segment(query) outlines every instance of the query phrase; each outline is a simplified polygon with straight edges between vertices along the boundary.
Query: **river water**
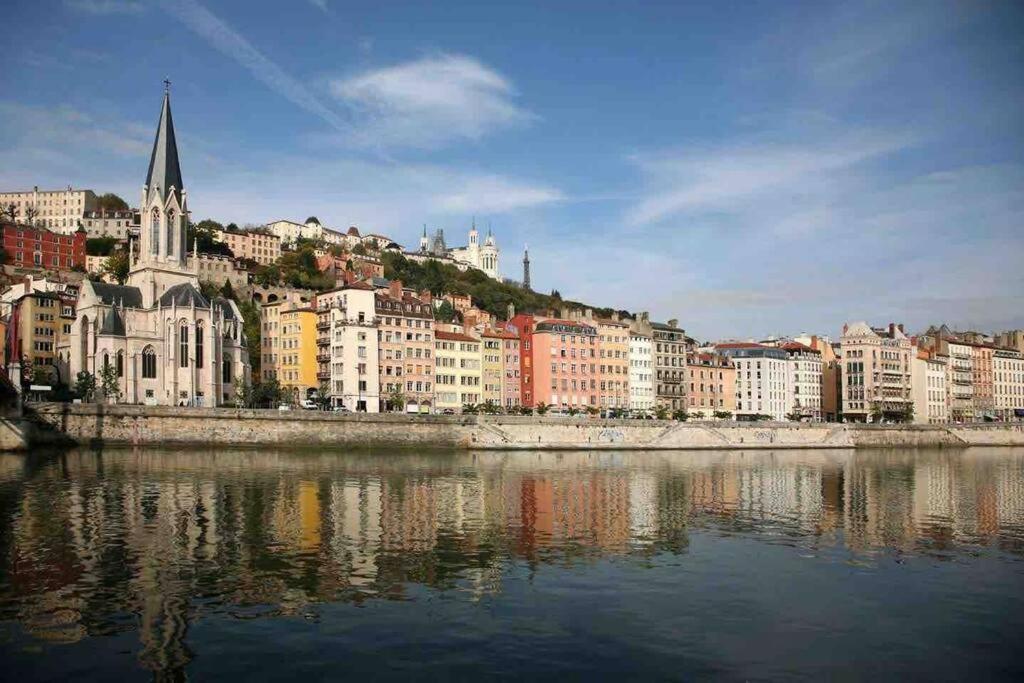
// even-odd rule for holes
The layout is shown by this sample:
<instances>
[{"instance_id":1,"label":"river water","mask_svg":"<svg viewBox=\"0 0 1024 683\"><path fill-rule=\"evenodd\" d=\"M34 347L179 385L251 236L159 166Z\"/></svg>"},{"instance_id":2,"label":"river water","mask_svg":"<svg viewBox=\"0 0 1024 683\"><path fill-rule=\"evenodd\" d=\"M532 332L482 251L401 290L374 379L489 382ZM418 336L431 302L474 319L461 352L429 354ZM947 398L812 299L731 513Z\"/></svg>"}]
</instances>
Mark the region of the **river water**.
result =
<instances>
[{"instance_id":1,"label":"river water","mask_svg":"<svg viewBox=\"0 0 1024 683\"><path fill-rule=\"evenodd\" d=\"M1021 679L1024 667L1024 450L915 451L387 453L149 450L73 451L62 455L0 456L0 678L6 680L129 679L380 679L501 677L535 679L805 679L836 678Z\"/></svg>"}]
</instances>

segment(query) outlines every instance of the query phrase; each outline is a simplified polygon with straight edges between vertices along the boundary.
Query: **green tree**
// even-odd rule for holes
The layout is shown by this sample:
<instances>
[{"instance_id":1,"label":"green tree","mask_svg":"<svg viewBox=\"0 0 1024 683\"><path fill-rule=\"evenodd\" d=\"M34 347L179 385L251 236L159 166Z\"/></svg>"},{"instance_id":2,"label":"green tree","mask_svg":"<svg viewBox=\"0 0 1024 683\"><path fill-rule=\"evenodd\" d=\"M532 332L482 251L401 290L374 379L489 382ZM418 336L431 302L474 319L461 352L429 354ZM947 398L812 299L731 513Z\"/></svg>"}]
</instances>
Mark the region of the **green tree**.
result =
<instances>
[{"instance_id":1,"label":"green tree","mask_svg":"<svg viewBox=\"0 0 1024 683\"><path fill-rule=\"evenodd\" d=\"M130 266L128 254L122 250L118 250L106 258L103 263L102 269L105 274L109 275L119 284L124 284L128 277Z\"/></svg>"},{"instance_id":2,"label":"green tree","mask_svg":"<svg viewBox=\"0 0 1024 683\"><path fill-rule=\"evenodd\" d=\"M789 421L798 422L801 420L801 414L795 411L794 411L787 414L785 418Z\"/></svg>"},{"instance_id":3,"label":"green tree","mask_svg":"<svg viewBox=\"0 0 1024 683\"><path fill-rule=\"evenodd\" d=\"M251 300L246 299L239 303L239 308L243 318L243 333L249 354L252 375L257 378L260 374L261 364L261 323L259 306Z\"/></svg>"},{"instance_id":4,"label":"green tree","mask_svg":"<svg viewBox=\"0 0 1024 683\"><path fill-rule=\"evenodd\" d=\"M874 423L881 423L884 413L880 405L876 403L873 403L870 411L871 421Z\"/></svg>"},{"instance_id":5,"label":"green tree","mask_svg":"<svg viewBox=\"0 0 1024 683\"><path fill-rule=\"evenodd\" d=\"M229 300L233 301L237 301L237 297L235 293L232 285L230 281L226 279L223 286L221 287L219 292L222 297Z\"/></svg>"},{"instance_id":6,"label":"green tree","mask_svg":"<svg viewBox=\"0 0 1024 683\"><path fill-rule=\"evenodd\" d=\"M672 413L672 418L677 421L687 421L690 416L685 409L675 409ZM703 415L698 413L697 415Z\"/></svg>"},{"instance_id":7,"label":"green tree","mask_svg":"<svg viewBox=\"0 0 1024 683\"><path fill-rule=\"evenodd\" d=\"M659 404L654 407L654 412L656 419L660 420L664 420L668 419L669 415L669 408L665 405Z\"/></svg>"},{"instance_id":8,"label":"green tree","mask_svg":"<svg viewBox=\"0 0 1024 683\"><path fill-rule=\"evenodd\" d=\"M200 253L210 254L233 257L233 253L227 244L217 239L216 234L218 230L225 230L226 228L216 221L206 219L197 223L188 225L186 237L188 249L192 249L193 245L197 246Z\"/></svg>"},{"instance_id":9,"label":"green tree","mask_svg":"<svg viewBox=\"0 0 1024 683\"><path fill-rule=\"evenodd\" d=\"M116 368L114 365L108 363L101 368L100 375L100 382L104 398L108 402L112 401L116 403L121 399L121 393Z\"/></svg>"},{"instance_id":10,"label":"green tree","mask_svg":"<svg viewBox=\"0 0 1024 683\"><path fill-rule=\"evenodd\" d=\"M536 405L535 410L538 415L543 416L547 414L550 408L548 404L541 402Z\"/></svg>"},{"instance_id":11,"label":"green tree","mask_svg":"<svg viewBox=\"0 0 1024 683\"><path fill-rule=\"evenodd\" d=\"M113 253L117 245L118 240L115 237L106 236L102 237L90 238L86 239L86 254L94 256L108 256Z\"/></svg>"},{"instance_id":12,"label":"green tree","mask_svg":"<svg viewBox=\"0 0 1024 683\"><path fill-rule=\"evenodd\" d=\"M367 255L367 250L365 246L361 243L359 243L352 249L352 253L356 255L365 256Z\"/></svg>"},{"instance_id":13,"label":"green tree","mask_svg":"<svg viewBox=\"0 0 1024 683\"><path fill-rule=\"evenodd\" d=\"M87 371L83 370L76 374L75 392L80 399L84 402L92 402L94 398L96 390L96 380L95 376Z\"/></svg>"},{"instance_id":14,"label":"green tree","mask_svg":"<svg viewBox=\"0 0 1024 683\"><path fill-rule=\"evenodd\" d=\"M113 193L108 192L97 198L97 206L102 211L127 211L130 207L121 197Z\"/></svg>"},{"instance_id":15,"label":"green tree","mask_svg":"<svg viewBox=\"0 0 1024 683\"><path fill-rule=\"evenodd\" d=\"M258 269L254 277L255 282L261 286L266 287L271 287L278 286L281 281L281 272L279 266L272 264Z\"/></svg>"},{"instance_id":16,"label":"green tree","mask_svg":"<svg viewBox=\"0 0 1024 683\"><path fill-rule=\"evenodd\" d=\"M716 419L720 419L724 420L731 419L732 415L731 411L714 411L713 415Z\"/></svg>"},{"instance_id":17,"label":"green tree","mask_svg":"<svg viewBox=\"0 0 1024 683\"><path fill-rule=\"evenodd\" d=\"M456 319L456 312L450 301L444 300L435 310L435 319L440 322L450 323Z\"/></svg>"},{"instance_id":18,"label":"green tree","mask_svg":"<svg viewBox=\"0 0 1024 683\"><path fill-rule=\"evenodd\" d=\"M464 414L469 414L473 415L478 414L479 410L476 404L467 403L463 405L462 412Z\"/></svg>"},{"instance_id":19,"label":"green tree","mask_svg":"<svg viewBox=\"0 0 1024 683\"><path fill-rule=\"evenodd\" d=\"M404 408L406 404L406 398L402 390L400 385L397 385L387 396L387 400L390 410L394 412L401 412Z\"/></svg>"}]
</instances>

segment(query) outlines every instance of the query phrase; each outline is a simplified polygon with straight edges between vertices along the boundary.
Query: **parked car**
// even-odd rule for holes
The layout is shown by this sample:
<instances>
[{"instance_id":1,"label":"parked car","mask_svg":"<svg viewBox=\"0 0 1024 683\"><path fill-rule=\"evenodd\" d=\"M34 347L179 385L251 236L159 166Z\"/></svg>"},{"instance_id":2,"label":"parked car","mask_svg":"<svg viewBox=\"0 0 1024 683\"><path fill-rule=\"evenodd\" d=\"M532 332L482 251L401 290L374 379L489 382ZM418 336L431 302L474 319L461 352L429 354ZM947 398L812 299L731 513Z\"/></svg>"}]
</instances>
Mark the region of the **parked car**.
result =
<instances>
[{"instance_id":1,"label":"parked car","mask_svg":"<svg viewBox=\"0 0 1024 683\"><path fill-rule=\"evenodd\" d=\"M278 406L278 411L288 411L292 410L292 409L291 405L282 403Z\"/></svg>"},{"instance_id":2,"label":"parked car","mask_svg":"<svg viewBox=\"0 0 1024 683\"><path fill-rule=\"evenodd\" d=\"M340 404L335 406L334 405L333 412L343 413L347 413L352 412L345 406Z\"/></svg>"},{"instance_id":3,"label":"parked car","mask_svg":"<svg viewBox=\"0 0 1024 683\"><path fill-rule=\"evenodd\" d=\"M455 413L454 409L448 408L444 409L443 408L442 414L445 415L454 415Z\"/></svg>"},{"instance_id":4,"label":"parked car","mask_svg":"<svg viewBox=\"0 0 1024 683\"><path fill-rule=\"evenodd\" d=\"M311 399L306 399L301 402L301 408L308 410L315 410L319 409L319 404L315 401Z\"/></svg>"}]
</instances>

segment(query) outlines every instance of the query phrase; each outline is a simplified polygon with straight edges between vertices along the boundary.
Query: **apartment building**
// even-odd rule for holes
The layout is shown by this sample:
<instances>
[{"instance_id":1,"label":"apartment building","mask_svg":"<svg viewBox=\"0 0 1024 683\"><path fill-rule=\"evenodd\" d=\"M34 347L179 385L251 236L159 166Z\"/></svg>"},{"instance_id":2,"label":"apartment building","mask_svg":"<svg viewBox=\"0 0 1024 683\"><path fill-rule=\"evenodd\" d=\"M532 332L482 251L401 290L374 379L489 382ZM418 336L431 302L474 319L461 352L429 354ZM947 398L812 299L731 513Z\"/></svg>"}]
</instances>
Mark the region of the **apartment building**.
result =
<instances>
[{"instance_id":1,"label":"apartment building","mask_svg":"<svg viewBox=\"0 0 1024 683\"><path fill-rule=\"evenodd\" d=\"M973 399L974 417L976 421L994 418L995 414L993 379L993 355L994 349L990 344L974 342L970 344L971 362L971 375Z\"/></svg>"},{"instance_id":2,"label":"apartment building","mask_svg":"<svg viewBox=\"0 0 1024 683\"><path fill-rule=\"evenodd\" d=\"M80 223L88 238L110 237L123 240L128 238L131 232L138 230L141 223L141 215L138 209L129 209L127 210L115 210L105 211L101 210L85 212L81 218Z\"/></svg>"},{"instance_id":3,"label":"apartment building","mask_svg":"<svg viewBox=\"0 0 1024 683\"><path fill-rule=\"evenodd\" d=\"M1024 420L1024 352L1010 348L998 348L993 350L993 380L994 408L995 418L1002 421Z\"/></svg>"},{"instance_id":4,"label":"apartment building","mask_svg":"<svg viewBox=\"0 0 1024 683\"><path fill-rule=\"evenodd\" d=\"M949 400L950 417L952 421L961 423L974 421L975 417L974 400L974 375L972 350L969 344L950 339L941 339L939 347L940 351L944 351L950 359L950 364L948 368L949 375L947 385Z\"/></svg>"},{"instance_id":5,"label":"apartment building","mask_svg":"<svg viewBox=\"0 0 1024 683\"><path fill-rule=\"evenodd\" d=\"M911 391L911 366L912 346L901 325L890 323L888 329L870 327L865 321L845 325L841 339L843 362L843 416L847 421L866 422L878 419L895 420L904 419L913 402Z\"/></svg>"},{"instance_id":6,"label":"apartment building","mask_svg":"<svg viewBox=\"0 0 1024 683\"><path fill-rule=\"evenodd\" d=\"M776 421L786 420L790 406L790 374L788 353L783 349L750 342L733 342L714 345L716 352L730 359L735 367L735 415L737 420L752 420L765 415Z\"/></svg>"},{"instance_id":7,"label":"apartment building","mask_svg":"<svg viewBox=\"0 0 1024 683\"><path fill-rule=\"evenodd\" d=\"M317 352L316 337L317 313L311 306L293 307L288 306L279 311L279 345L276 374L284 394L293 404L317 395L319 385L317 374Z\"/></svg>"},{"instance_id":8,"label":"apartment building","mask_svg":"<svg viewBox=\"0 0 1024 683\"><path fill-rule=\"evenodd\" d=\"M435 341L435 412L444 412L461 413L464 405L475 405L481 402L482 377L481 372L481 341L475 338L461 333L436 330L434 335Z\"/></svg>"},{"instance_id":9,"label":"apartment building","mask_svg":"<svg viewBox=\"0 0 1024 683\"><path fill-rule=\"evenodd\" d=\"M665 323L650 322L648 313L640 312L630 325L630 332L651 337L653 345L655 396L656 405L663 405L672 410L687 408L686 387L688 383L688 375L686 371L686 356L687 352L685 331L678 327L678 320L672 319Z\"/></svg>"},{"instance_id":10,"label":"apartment building","mask_svg":"<svg viewBox=\"0 0 1024 683\"><path fill-rule=\"evenodd\" d=\"M228 246L236 258L247 259L262 265L269 265L274 263L281 257L281 238L271 232L261 229L236 231L232 230L217 230L214 237Z\"/></svg>"},{"instance_id":11,"label":"apartment building","mask_svg":"<svg viewBox=\"0 0 1024 683\"><path fill-rule=\"evenodd\" d=\"M33 291L25 293L12 303L9 324L14 326L13 335L8 339L14 342L8 350L12 361L17 353L22 365L22 376L32 380L35 368L42 367L49 369L47 381L61 381L69 385L74 383L73 378L61 375L57 361L57 345L70 335L75 316L75 298L67 291Z\"/></svg>"},{"instance_id":12,"label":"apartment building","mask_svg":"<svg viewBox=\"0 0 1024 683\"><path fill-rule=\"evenodd\" d=\"M823 421L823 365L821 352L797 341L789 341L779 346L789 355L789 380L787 384L788 394L787 398L789 415L798 416L801 421L818 422Z\"/></svg>"},{"instance_id":13,"label":"apartment building","mask_svg":"<svg viewBox=\"0 0 1024 683\"><path fill-rule=\"evenodd\" d=\"M500 330L495 333L502 343L503 367L504 375L502 393L502 399L504 407L509 408L521 405L520 386L521 381L520 374L521 359L520 354L520 341L517 335L507 330Z\"/></svg>"},{"instance_id":14,"label":"apartment building","mask_svg":"<svg viewBox=\"0 0 1024 683\"><path fill-rule=\"evenodd\" d=\"M716 412L734 413L736 409L736 368L732 360L726 356L708 352L693 351L687 355L688 391L688 412L690 416L699 419L712 419Z\"/></svg>"},{"instance_id":15,"label":"apartment building","mask_svg":"<svg viewBox=\"0 0 1024 683\"><path fill-rule=\"evenodd\" d=\"M630 401L629 382L630 364L629 360L630 340L630 328L629 323L616 319L595 318L594 322L598 336L598 387L599 405L601 409L628 410Z\"/></svg>"},{"instance_id":16,"label":"apartment building","mask_svg":"<svg viewBox=\"0 0 1024 683\"><path fill-rule=\"evenodd\" d=\"M66 234L42 228L2 221L0 225L2 232L2 246L7 258L7 263L21 268L61 270L69 270L77 266L84 269L86 264L86 236L84 232L77 232Z\"/></svg>"},{"instance_id":17,"label":"apartment building","mask_svg":"<svg viewBox=\"0 0 1024 683\"><path fill-rule=\"evenodd\" d=\"M331 405L345 407L354 412L379 412L381 404L381 389L378 363L380 356L376 302L376 294L371 286L363 282L354 282L335 289L317 294L315 301L317 313L318 380L328 383Z\"/></svg>"},{"instance_id":18,"label":"apartment building","mask_svg":"<svg viewBox=\"0 0 1024 683\"><path fill-rule=\"evenodd\" d=\"M388 287L378 289L375 295L376 314L378 321L379 382L381 389L381 410L399 410L395 400L399 395L406 413L429 413L434 403L434 324L432 299L429 291L419 295L404 289L400 281L392 280Z\"/></svg>"},{"instance_id":19,"label":"apartment building","mask_svg":"<svg viewBox=\"0 0 1024 683\"><path fill-rule=\"evenodd\" d=\"M655 394L653 341L651 335L632 329L632 324L629 333L629 407L631 411L638 411L647 413L653 410L655 405Z\"/></svg>"},{"instance_id":20,"label":"apartment building","mask_svg":"<svg viewBox=\"0 0 1024 683\"><path fill-rule=\"evenodd\" d=\"M98 209L98 198L92 190L72 188L69 184L66 189L50 190L40 190L37 185L30 191L22 191L0 192L0 207L6 208L13 204L19 221L65 234L70 234L76 231L83 216Z\"/></svg>"},{"instance_id":21,"label":"apartment building","mask_svg":"<svg viewBox=\"0 0 1024 683\"><path fill-rule=\"evenodd\" d=\"M949 358L944 356L935 355L923 350L911 355L912 379L911 383L914 409L914 424L942 424L949 421L947 385L946 387Z\"/></svg>"},{"instance_id":22,"label":"apartment building","mask_svg":"<svg viewBox=\"0 0 1024 683\"><path fill-rule=\"evenodd\" d=\"M232 288L236 289L247 286L249 282L249 275L248 271L238 266L235 259L229 256L217 254L200 253L197 259L193 253L187 257L187 268L198 275L200 281L211 283L219 287L223 286L225 282L230 282Z\"/></svg>"},{"instance_id":23,"label":"apartment building","mask_svg":"<svg viewBox=\"0 0 1024 683\"><path fill-rule=\"evenodd\" d=\"M505 366L504 337L507 333L498 330L486 329L481 334L481 344L482 402L500 406L504 405Z\"/></svg>"}]
</instances>

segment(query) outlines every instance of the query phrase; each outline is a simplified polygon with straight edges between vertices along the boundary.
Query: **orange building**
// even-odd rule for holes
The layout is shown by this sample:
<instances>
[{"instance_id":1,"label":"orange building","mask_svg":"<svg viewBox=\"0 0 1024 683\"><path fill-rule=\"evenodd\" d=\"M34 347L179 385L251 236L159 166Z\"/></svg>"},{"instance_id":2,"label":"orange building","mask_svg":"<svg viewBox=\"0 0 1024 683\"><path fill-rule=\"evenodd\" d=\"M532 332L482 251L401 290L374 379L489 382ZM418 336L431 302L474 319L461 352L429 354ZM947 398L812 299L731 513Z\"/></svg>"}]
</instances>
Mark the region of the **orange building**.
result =
<instances>
[{"instance_id":1,"label":"orange building","mask_svg":"<svg viewBox=\"0 0 1024 683\"><path fill-rule=\"evenodd\" d=\"M730 358L717 354L692 352L687 356L688 388L688 412L692 415L700 412L704 418L711 418L715 412L725 412L734 413L736 408L735 401L736 368Z\"/></svg>"},{"instance_id":2,"label":"orange building","mask_svg":"<svg viewBox=\"0 0 1024 683\"><path fill-rule=\"evenodd\" d=\"M554 318L535 321L529 335L531 363L533 372L530 403L523 392L523 405L547 404L558 410L564 411L572 407L578 409L598 405L598 337L596 328L584 323ZM524 345L521 355L528 355Z\"/></svg>"},{"instance_id":3,"label":"orange building","mask_svg":"<svg viewBox=\"0 0 1024 683\"><path fill-rule=\"evenodd\" d=\"M426 292L418 296L404 289L400 281L392 280L388 288L375 292L375 311L378 322L380 402L382 411L399 409L391 400L398 394L403 395L405 412L430 412L433 404L434 363L433 308L430 293Z\"/></svg>"}]
</instances>

